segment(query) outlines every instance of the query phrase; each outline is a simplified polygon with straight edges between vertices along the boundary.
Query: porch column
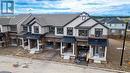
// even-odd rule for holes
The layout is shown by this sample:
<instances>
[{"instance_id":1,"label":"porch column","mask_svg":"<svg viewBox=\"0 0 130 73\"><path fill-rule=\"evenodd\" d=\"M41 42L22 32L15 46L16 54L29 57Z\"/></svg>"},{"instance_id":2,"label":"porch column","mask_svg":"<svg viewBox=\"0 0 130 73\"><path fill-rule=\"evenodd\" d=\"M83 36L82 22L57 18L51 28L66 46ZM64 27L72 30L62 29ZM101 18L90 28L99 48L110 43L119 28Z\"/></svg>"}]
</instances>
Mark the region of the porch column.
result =
<instances>
[{"instance_id":1,"label":"porch column","mask_svg":"<svg viewBox=\"0 0 130 73\"><path fill-rule=\"evenodd\" d=\"M105 55L104 56L106 61L107 49L107 47L105 47L105 54L104 52Z\"/></svg>"},{"instance_id":2,"label":"porch column","mask_svg":"<svg viewBox=\"0 0 130 73\"><path fill-rule=\"evenodd\" d=\"M30 50L30 39L28 39L28 50Z\"/></svg>"},{"instance_id":3,"label":"porch column","mask_svg":"<svg viewBox=\"0 0 130 73\"><path fill-rule=\"evenodd\" d=\"M74 51L75 46L73 42L72 46L73 44L73 55L75 55L75 52L74 54L75 50Z\"/></svg>"},{"instance_id":4,"label":"porch column","mask_svg":"<svg viewBox=\"0 0 130 73\"><path fill-rule=\"evenodd\" d=\"M93 51L92 46L91 48L91 44L89 47L89 51L90 57L92 57Z\"/></svg>"},{"instance_id":5,"label":"porch column","mask_svg":"<svg viewBox=\"0 0 130 73\"><path fill-rule=\"evenodd\" d=\"M22 37L22 47L24 47L24 39Z\"/></svg>"},{"instance_id":6,"label":"porch column","mask_svg":"<svg viewBox=\"0 0 130 73\"><path fill-rule=\"evenodd\" d=\"M60 52L62 56L62 51L63 45L62 47L62 43L61 41L61 45Z\"/></svg>"},{"instance_id":7,"label":"porch column","mask_svg":"<svg viewBox=\"0 0 130 73\"><path fill-rule=\"evenodd\" d=\"M39 52L39 40L37 40L37 48Z\"/></svg>"}]
</instances>

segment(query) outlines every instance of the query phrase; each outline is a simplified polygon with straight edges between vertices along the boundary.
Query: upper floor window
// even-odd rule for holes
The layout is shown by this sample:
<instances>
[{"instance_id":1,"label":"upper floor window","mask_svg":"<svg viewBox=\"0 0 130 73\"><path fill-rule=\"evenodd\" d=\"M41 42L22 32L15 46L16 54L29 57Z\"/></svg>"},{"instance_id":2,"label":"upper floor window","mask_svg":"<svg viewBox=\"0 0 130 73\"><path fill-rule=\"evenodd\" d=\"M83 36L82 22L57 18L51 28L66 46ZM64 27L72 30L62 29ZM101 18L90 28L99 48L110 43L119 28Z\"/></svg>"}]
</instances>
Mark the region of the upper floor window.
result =
<instances>
[{"instance_id":1,"label":"upper floor window","mask_svg":"<svg viewBox=\"0 0 130 73\"><path fill-rule=\"evenodd\" d=\"M82 16L82 20L86 20L86 16Z\"/></svg>"},{"instance_id":2,"label":"upper floor window","mask_svg":"<svg viewBox=\"0 0 130 73\"><path fill-rule=\"evenodd\" d=\"M17 31L17 27L15 26L10 26L10 30L13 31Z\"/></svg>"},{"instance_id":3,"label":"upper floor window","mask_svg":"<svg viewBox=\"0 0 130 73\"><path fill-rule=\"evenodd\" d=\"M55 27L50 26L49 28L49 32L54 34L55 32Z\"/></svg>"},{"instance_id":4,"label":"upper floor window","mask_svg":"<svg viewBox=\"0 0 130 73\"><path fill-rule=\"evenodd\" d=\"M73 27L67 27L67 35L73 35Z\"/></svg>"},{"instance_id":5,"label":"upper floor window","mask_svg":"<svg viewBox=\"0 0 130 73\"><path fill-rule=\"evenodd\" d=\"M25 26L23 26L23 31L27 32L27 29L29 29Z\"/></svg>"},{"instance_id":6,"label":"upper floor window","mask_svg":"<svg viewBox=\"0 0 130 73\"><path fill-rule=\"evenodd\" d=\"M61 27L57 27L57 34L63 34L63 28Z\"/></svg>"},{"instance_id":7,"label":"upper floor window","mask_svg":"<svg viewBox=\"0 0 130 73\"><path fill-rule=\"evenodd\" d=\"M124 27L124 24L122 24L122 27Z\"/></svg>"},{"instance_id":8,"label":"upper floor window","mask_svg":"<svg viewBox=\"0 0 130 73\"><path fill-rule=\"evenodd\" d=\"M95 28L95 37L102 37L103 33L103 29L99 28Z\"/></svg>"},{"instance_id":9,"label":"upper floor window","mask_svg":"<svg viewBox=\"0 0 130 73\"><path fill-rule=\"evenodd\" d=\"M82 20L86 20L87 16L84 12L82 15L81 13L81 16Z\"/></svg>"},{"instance_id":10,"label":"upper floor window","mask_svg":"<svg viewBox=\"0 0 130 73\"><path fill-rule=\"evenodd\" d=\"M39 33L39 26L34 26L34 33Z\"/></svg>"},{"instance_id":11,"label":"upper floor window","mask_svg":"<svg viewBox=\"0 0 130 73\"><path fill-rule=\"evenodd\" d=\"M88 36L88 30L79 30L79 36Z\"/></svg>"}]
</instances>

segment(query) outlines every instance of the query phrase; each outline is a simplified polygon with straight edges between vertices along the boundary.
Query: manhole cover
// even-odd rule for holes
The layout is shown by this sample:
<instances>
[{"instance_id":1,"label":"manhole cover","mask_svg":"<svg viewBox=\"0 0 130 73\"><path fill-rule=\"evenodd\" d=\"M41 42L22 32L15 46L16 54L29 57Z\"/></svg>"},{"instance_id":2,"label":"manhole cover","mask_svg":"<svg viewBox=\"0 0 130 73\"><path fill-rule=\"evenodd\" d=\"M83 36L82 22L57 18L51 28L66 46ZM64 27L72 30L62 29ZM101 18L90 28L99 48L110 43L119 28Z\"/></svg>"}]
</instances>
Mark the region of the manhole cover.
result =
<instances>
[{"instance_id":1,"label":"manhole cover","mask_svg":"<svg viewBox=\"0 0 130 73\"><path fill-rule=\"evenodd\" d=\"M13 72L5 71L0 71L0 73L11 73Z\"/></svg>"}]
</instances>

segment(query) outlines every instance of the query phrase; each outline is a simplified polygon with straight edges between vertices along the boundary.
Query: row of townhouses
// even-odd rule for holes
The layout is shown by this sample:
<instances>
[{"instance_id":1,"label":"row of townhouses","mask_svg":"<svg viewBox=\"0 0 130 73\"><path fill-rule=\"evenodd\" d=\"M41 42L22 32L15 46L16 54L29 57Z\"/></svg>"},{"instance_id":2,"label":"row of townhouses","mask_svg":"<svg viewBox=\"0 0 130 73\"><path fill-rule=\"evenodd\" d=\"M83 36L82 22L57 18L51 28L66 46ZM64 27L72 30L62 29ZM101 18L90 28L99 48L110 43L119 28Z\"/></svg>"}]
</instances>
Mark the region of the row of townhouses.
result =
<instances>
[{"instance_id":1,"label":"row of townhouses","mask_svg":"<svg viewBox=\"0 0 130 73\"><path fill-rule=\"evenodd\" d=\"M44 49L59 49L59 52L62 58L67 57L70 59L75 59L78 55L82 51L86 53L86 60L92 60L95 62L102 62L106 61L107 52L108 46L108 36L110 33L116 33L115 29L118 30L119 30L119 34L123 34L123 31L121 30L124 30L125 24L122 22L120 21L119 23L115 22L119 20L115 19L112 19L108 22L105 21L106 19L99 21L95 19L85 12L83 12L79 14L23 14L17 15L13 17L6 18L2 17L0 19L0 43L2 47L13 46L20 46L30 52L35 52L44 51ZM120 27L121 29L120 31L117 27ZM111 28L111 26L116 26L113 28ZM110 22L114 22L114 24L112 23ZM119 24L118 26L116 25Z\"/></svg>"}]
</instances>

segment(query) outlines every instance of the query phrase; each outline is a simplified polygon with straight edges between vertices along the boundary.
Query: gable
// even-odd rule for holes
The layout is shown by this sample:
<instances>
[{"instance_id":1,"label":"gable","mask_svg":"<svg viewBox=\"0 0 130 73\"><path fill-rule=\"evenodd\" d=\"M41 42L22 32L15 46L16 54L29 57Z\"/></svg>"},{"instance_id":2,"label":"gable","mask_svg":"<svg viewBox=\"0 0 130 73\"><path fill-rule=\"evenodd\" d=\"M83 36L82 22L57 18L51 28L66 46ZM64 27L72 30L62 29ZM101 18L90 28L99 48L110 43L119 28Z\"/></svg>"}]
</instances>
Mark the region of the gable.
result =
<instances>
[{"instance_id":1,"label":"gable","mask_svg":"<svg viewBox=\"0 0 130 73\"><path fill-rule=\"evenodd\" d=\"M91 34L95 34L95 28L99 28L103 29L103 35L107 35L108 33L108 29L106 27L99 23L95 24L95 25L91 27L90 32Z\"/></svg>"},{"instance_id":2,"label":"gable","mask_svg":"<svg viewBox=\"0 0 130 73\"><path fill-rule=\"evenodd\" d=\"M82 16L78 16L77 18L65 26L66 27L75 27L81 23L85 21L85 20L82 20ZM86 15L86 20L89 19L91 17L87 16Z\"/></svg>"},{"instance_id":3,"label":"gable","mask_svg":"<svg viewBox=\"0 0 130 73\"><path fill-rule=\"evenodd\" d=\"M84 27L89 26L89 27L94 25L98 22L94 21L96 20L90 19L88 20L79 26Z\"/></svg>"}]
</instances>

